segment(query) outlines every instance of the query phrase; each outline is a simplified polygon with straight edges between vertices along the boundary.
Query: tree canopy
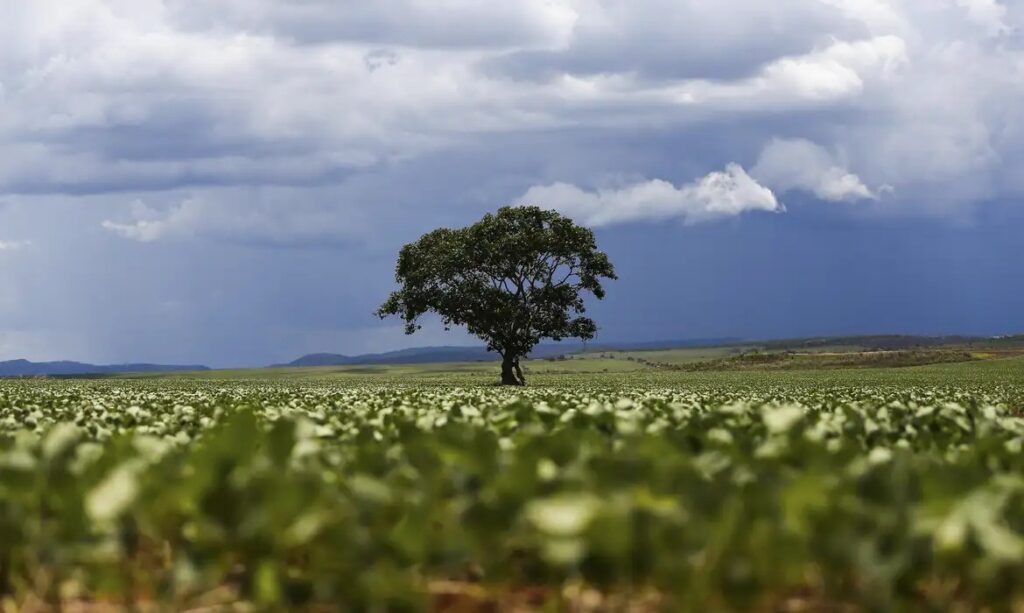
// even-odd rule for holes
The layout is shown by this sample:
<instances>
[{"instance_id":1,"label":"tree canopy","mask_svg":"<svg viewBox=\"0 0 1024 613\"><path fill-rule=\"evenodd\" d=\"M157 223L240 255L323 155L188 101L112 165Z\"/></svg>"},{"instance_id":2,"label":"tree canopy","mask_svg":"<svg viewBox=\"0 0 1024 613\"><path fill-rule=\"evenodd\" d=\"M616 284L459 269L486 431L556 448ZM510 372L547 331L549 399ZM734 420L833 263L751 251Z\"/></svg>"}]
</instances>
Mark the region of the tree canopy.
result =
<instances>
[{"instance_id":1,"label":"tree canopy","mask_svg":"<svg viewBox=\"0 0 1024 613\"><path fill-rule=\"evenodd\" d=\"M439 314L446 328L463 325L502 357L502 383L525 384L519 363L542 339L593 338L598 330L594 321L585 316L584 291L603 299L605 292L600 280L617 278L607 255L598 250L593 232L556 212L532 206L504 207L466 228L434 230L402 248L396 268L396 280L400 286L379 308L376 314L382 318L396 314L404 320L407 335L420 329L419 318L430 311Z\"/></svg>"}]
</instances>

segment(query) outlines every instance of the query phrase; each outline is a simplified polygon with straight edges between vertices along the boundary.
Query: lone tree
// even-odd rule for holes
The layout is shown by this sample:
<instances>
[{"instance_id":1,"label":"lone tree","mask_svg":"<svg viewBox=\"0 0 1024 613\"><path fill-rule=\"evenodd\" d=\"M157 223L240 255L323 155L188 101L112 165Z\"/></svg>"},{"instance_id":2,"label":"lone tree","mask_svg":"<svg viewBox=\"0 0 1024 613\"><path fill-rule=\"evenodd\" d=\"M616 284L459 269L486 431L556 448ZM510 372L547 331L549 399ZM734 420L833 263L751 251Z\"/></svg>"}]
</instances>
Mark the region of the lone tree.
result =
<instances>
[{"instance_id":1,"label":"lone tree","mask_svg":"<svg viewBox=\"0 0 1024 613\"><path fill-rule=\"evenodd\" d=\"M583 291L588 291L601 300L604 296L601 278L617 279L607 255L597 249L593 233L558 213L531 206L504 207L466 228L434 230L401 249L396 269L396 280L400 286L375 312L381 318L396 314L404 319L406 335L419 329L418 319L427 312L439 313L447 330L453 325L463 325L502 357L502 385L525 385L519 362L544 338L559 340L566 338L592 339L598 327L585 314Z\"/></svg>"}]
</instances>

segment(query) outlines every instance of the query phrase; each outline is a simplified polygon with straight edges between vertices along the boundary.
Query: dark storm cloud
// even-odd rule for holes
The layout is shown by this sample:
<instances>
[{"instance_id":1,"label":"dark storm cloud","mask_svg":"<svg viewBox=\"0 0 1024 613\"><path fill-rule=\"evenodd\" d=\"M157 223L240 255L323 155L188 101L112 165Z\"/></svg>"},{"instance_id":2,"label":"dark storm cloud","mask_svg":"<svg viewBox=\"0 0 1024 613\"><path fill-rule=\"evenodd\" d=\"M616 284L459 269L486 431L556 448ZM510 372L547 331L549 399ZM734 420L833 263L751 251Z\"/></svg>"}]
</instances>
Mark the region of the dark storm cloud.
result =
<instances>
[{"instance_id":1,"label":"dark storm cloud","mask_svg":"<svg viewBox=\"0 0 1024 613\"><path fill-rule=\"evenodd\" d=\"M485 65L491 70L522 79L546 79L562 74L596 74L612 72L636 73L648 79L732 79L750 76L765 63L783 56L801 54L814 47L827 44L831 38L854 39L870 35L864 25L846 17L824 3L783 0L778 2L760 3L651 1L639 11L636 3L628 0L609 0L593 4L592 10L580 12L568 42L563 48L517 51L493 59Z\"/></svg>"},{"instance_id":2,"label":"dark storm cloud","mask_svg":"<svg viewBox=\"0 0 1024 613\"><path fill-rule=\"evenodd\" d=\"M0 68L6 114L0 120L0 192L72 194L256 184L289 185L343 181L354 172L391 160L428 155L475 140L485 143L497 134L570 128L619 130L621 139L650 127L673 131L697 124L721 126L723 140L753 140L733 127L752 117L769 126L781 115L800 118L752 146L766 147L777 138L804 138L833 157L821 169L848 174L867 186L890 185L904 204L913 203L916 190L948 195L940 210L993 194L1000 180L1002 152L1012 153L1019 138L1005 135L1021 118L1009 102L1019 92L1021 65L1015 39L1019 14L991 0L891 3L880 0L785 0L777 3L568 0L499 4L457 0L440 9L415 0L363 3L257 1L216 3L18 0L4 27ZM847 114L842 123L821 120L828 112Z\"/></svg>"},{"instance_id":3,"label":"dark storm cloud","mask_svg":"<svg viewBox=\"0 0 1024 613\"><path fill-rule=\"evenodd\" d=\"M466 224L496 206L535 197L593 223L623 278L594 309L608 339L854 332L997 332L1022 327L1024 292L1006 280L1018 269L1024 153L1022 5L992 0L722 0L544 0L498 3L473 0L356 2L252 0L12 0L0 22L0 245L0 321L0 357L257 364L283 360L308 351L367 351L456 340L437 331L409 340L399 327L369 315L390 288L395 250L431 228Z\"/></svg>"},{"instance_id":4,"label":"dark storm cloud","mask_svg":"<svg viewBox=\"0 0 1024 613\"><path fill-rule=\"evenodd\" d=\"M281 2L274 0L225 0L213 6L188 0L170 0L167 4L176 23L188 29L215 30L240 30L283 37L295 42L318 44L342 41L446 48L550 45L566 32L577 16L569 4L537 0L519 0L515 2L490 2L452 1L440 5L414 0L376 0L372 2L357 0L306 0L302 2Z\"/></svg>"}]
</instances>

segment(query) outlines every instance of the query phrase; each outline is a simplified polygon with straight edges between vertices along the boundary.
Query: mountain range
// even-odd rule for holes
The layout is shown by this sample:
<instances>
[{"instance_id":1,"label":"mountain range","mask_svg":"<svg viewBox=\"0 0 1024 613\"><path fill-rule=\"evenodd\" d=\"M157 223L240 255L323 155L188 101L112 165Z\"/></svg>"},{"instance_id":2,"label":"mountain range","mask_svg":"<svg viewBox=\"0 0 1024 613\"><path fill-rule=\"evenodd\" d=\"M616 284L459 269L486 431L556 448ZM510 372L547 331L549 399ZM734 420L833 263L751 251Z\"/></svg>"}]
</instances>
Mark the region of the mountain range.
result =
<instances>
[{"instance_id":1,"label":"mountain range","mask_svg":"<svg viewBox=\"0 0 1024 613\"><path fill-rule=\"evenodd\" d=\"M497 360L499 356L481 346L434 346L406 349L391 352L354 355L327 353L318 353L305 355L291 362L272 365L273 368L383 364L404 364L491 361ZM542 358L588 351L616 350L620 351L701 347L723 345L739 342L738 338L711 338L668 341L582 344L577 342L539 344L529 357Z\"/></svg>"},{"instance_id":2,"label":"mountain range","mask_svg":"<svg viewBox=\"0 0 1024 613\"><path fill-rule=\"evenodd\" d=\"M733 338L711 338L641 342L606 342L585 344L577 342L547 343L538 345L530 357L543 358L589 351L627 351L751 345L755 344L768 350L803 350L834 345L855 346L873 350L887 350L948 345L969 345L974 343L997 344L1024 344L1024 336L977 337L967 336L861 335L863 336L823 337L761 341ZM273 368L386 364L408 364L495 361L499 356L481 346L429 346L388 352L351 355L332 353L318 353L305 355L288 363L271 365ZM0 362L0 377L107 375L126 373L142 373L210 370L206 365L170 365L139 363L99 365L70 361L36 362L19 359Z\"/></svg>"},{"instance_id":3,"label":"mountain range","mask_svg":"<svg viewBox=\"0 0 1024 613\"><path fill-rule=\"evenodd\" d=\"M1024 337L1018 336L986 337L957 335L931 336L881 334L871 335L815 337L768 340L756 340L727 337L643 342L606 342L585 344L577 342L548 343L539 345L529 357L543 358L586 351L629 351L754 345L773 351L798 351L833 346L855 346L867 350L880 351L942 346L967 345L974 343L1024 343ZM498 355L480 346L436 346L407 349L383 353L352 355L325 353L308 354L288 363L272 365L273 368L383 364L402 364L493 361L498 359Z\"/></svg>"},{"instance_id":4,"label":"mountain range","mask_svg":"<svg viewBox=\"0 0 1024 613\"><path fill-rule=\"evenodd\" d=\"M210 370L207 366L198 365L123 364L109 365L97 365L72 361L34 362L22 359L13 360L0 362L0 377L60 376L87 375L98 375L128 373L161 372Z\"/></svg>"}]
</instances>

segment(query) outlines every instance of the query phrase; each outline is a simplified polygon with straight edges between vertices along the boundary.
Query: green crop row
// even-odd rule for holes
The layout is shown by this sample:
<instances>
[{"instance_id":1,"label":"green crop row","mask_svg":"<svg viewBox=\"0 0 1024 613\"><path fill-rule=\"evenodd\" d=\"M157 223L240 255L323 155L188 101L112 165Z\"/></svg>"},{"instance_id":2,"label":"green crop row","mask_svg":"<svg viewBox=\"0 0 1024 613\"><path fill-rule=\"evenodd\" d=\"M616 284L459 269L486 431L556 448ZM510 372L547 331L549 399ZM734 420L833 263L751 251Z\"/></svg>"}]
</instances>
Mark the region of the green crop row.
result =
<instances>
[{"instance_id":1,"label":"green crop row","mask_svg":"<svg viewBox=\"0 0 1024 613\"><path fill-rule=\"evenodd\" d=\"M1024 603L1024 423L1018 412L1022 389L1012 385L934 387L718 385L593 387L582 380L576 385L526 389L193 382L9 382L0 384L0 597L9 607L146 606L181 609L238 600L266 610L303 607L355 610L438 609L463 599L473 607L636 608L680 610L891 609L1009 608Z\"/></svg>"}]
</instances>

